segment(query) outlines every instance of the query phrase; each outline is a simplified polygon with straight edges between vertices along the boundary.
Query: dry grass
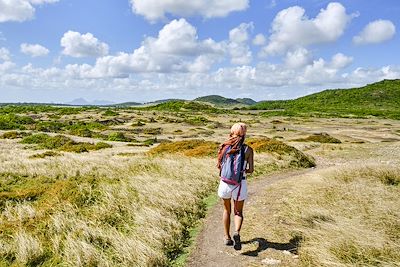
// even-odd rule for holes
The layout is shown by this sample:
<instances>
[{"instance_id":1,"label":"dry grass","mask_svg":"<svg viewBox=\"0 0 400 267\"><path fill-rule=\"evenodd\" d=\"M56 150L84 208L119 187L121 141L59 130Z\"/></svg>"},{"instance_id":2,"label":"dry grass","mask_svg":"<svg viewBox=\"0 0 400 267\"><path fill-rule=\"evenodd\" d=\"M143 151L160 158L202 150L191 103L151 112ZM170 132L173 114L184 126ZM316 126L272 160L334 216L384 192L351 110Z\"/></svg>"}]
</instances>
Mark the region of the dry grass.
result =
<instances>
[{"instance_id":1,"label":"dry grass","mask_svg":"<svg viewBox=\"0 0 400 267\"><path fill-rule=\"evenodd\" d=\"M298 250L300 258L299 264L303 266L397 266L400 261L400 205L399 192L400 169L386 166L372 166L345 170L346 171L324 173L299 180L282 183L274 186L268 190L267 199L283 194L272 208L275 215L274 219L277 223L275 233L288 239L292 236L299 236L301 240Z\"/></svg>"},{"instance_id":2,"label":"dry grass","mask_svg":"<svg viewBox=\"0 0 400 267\"><path fill-rule=\"evenodd\" d=\"M187 140L183 141L180 141L168 143L163 143L153 148L148 153L152 155L175 154L181 154L190 157L199 157L216 156L219 144L215 142L200 140Z\"/></svg>"},{"instance_id":3,"label":"dry grass","mask_svg":"<svg viewBox=\"0 0 400 267\"><path fill-rule=\"evenodd\" d=\"M294 167L300 167L307 168L314 167L315 163L314 159L310 156L305 155L304 153L299 150L280 141L274 139L264 138L256 139L254 138L246 140L246 143L252 147L255 151L260 153L265 152L269 153L276 156L279 160L285 157L290 157L291 159L290 164Z\"/></svg>"},{"instance_id":4,"label":"dry grass","mask_svg":"<svg viewBox=\"0 0 400 267\"><path fill-rule=\"evenodd\" d=\"M202 200L216 183L214 163L211 159L191 159L184 157L177 158L167 156L160 158L147 157L142 154L116 158L103 152L91 152L90 157L83 154L73 154L67 153L61 157L29 160L26 152L15 147L15 151L23 152L9 155L10 146L3 145L7 150L0 149L0 159L5 163L0 166L1 179L0 210L0 266L19 265L54 265L61 264L69 266L165 266L179 253L190 228L204 213Z\"/></svg>"}]
</instances>

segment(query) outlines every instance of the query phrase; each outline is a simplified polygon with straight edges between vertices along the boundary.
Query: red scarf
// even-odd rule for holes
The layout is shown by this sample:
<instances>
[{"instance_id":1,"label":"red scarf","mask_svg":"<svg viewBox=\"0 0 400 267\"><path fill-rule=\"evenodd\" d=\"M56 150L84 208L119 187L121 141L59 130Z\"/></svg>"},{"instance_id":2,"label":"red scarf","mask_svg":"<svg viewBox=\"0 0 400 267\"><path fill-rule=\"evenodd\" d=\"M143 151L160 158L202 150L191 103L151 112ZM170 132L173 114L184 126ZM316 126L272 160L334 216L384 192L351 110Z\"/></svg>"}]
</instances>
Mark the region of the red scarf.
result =
<instances>
[{"instance_id":1,"label":"red scarf","mask_svg":"<svg viewBox=\"0 0 400 267\"><path fill-rule=\"evenodd\" d=\"M229 154L233 154L237 152L240 148L241 146L244 142L244 136L234 135L230 134L230 135L229 139L219 146L218 155L218 160L217 165L218 169L221 169L222 159L225 152L229 145L230 147L231 145L231 151L230 149Z\"/></svg>"}]
</instances>

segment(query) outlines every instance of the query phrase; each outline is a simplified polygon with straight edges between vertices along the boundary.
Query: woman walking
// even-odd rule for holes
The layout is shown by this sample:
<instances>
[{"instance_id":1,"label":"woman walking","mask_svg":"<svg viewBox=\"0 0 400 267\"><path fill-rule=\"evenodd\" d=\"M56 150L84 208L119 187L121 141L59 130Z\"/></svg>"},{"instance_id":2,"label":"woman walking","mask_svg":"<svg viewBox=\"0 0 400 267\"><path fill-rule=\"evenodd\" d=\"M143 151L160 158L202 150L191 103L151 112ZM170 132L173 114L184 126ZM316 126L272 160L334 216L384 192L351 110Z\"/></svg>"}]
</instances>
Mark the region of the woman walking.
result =
<instances>
[{"instance_id":1,"label":"woman walking","mask_svg":"<svg viewBox=\"0 0 400 267\"><path fill-rule=\"evenodd\" d=\"M247 197L247 189L246 174L252 173L254 169L253 153L253 149L244 143L247 130L246 124L242 123L236 123L231 127L231 131L228 139L222 144L220 146L218 153L218 167L220 171L220 177L221 179L218 190L218 196L222 199L224 209L223 214L224 236L224 244L229 246L233 245L236 250L241 250L240 232L243 221L243 210L244 202ZM230 220L232 208L231 205L233 199L234 213L234 225L235 229L232 240L230 233Z\"/></svg>"}]
</instances>

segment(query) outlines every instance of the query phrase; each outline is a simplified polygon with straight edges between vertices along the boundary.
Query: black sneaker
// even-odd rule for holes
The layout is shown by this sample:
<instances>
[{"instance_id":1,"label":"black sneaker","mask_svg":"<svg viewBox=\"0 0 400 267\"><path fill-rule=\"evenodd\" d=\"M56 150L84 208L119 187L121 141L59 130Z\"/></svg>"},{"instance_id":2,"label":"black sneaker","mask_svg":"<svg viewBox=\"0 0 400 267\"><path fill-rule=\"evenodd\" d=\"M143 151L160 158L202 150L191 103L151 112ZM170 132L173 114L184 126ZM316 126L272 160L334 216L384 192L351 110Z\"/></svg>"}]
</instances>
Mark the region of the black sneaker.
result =
<instances>
[{"instance_id":1,"label":"black sneaker","mask_svg":"<svg viewBox=\"0 0 400 267\"><path fill-rule=\"evenodd\" d=\"M237 233L236 232L233 236L234 244L234 249L237 250L241 250L242 247L240 239L240 235Z\"/></svg>"},{"instance_id":2,"label":"black sneaker","mask_svg":"<svg viewBox=\"0 0 400 267\"><path fill-rule=\"evenodd\" d=\"M232 246L234 243L232 239L224 239L224 245L228 246Z\"/></svg>"}]
</instances>

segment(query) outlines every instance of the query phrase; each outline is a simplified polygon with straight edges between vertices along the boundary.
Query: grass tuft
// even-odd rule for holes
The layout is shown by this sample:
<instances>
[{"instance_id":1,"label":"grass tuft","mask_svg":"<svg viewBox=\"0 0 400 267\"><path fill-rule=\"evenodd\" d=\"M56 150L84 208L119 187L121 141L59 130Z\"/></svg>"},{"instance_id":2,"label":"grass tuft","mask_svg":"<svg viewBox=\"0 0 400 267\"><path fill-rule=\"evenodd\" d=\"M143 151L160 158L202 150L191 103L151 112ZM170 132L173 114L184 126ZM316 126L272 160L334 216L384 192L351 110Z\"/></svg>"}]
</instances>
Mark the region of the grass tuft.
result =
<instances>
[{"instance_id":1,"label":"grass tuft","mask_svg":"<svg viewBox=\"0 0 400 267\"><path fill-rule=\"evenodd\" d=\"M214 142L201 140L197 140L193 139L194 140L189 140L173 142L169 143L163 143L153 148L148 153L152 155L173 154L182 154L189 157L201 157L216 156L218 147L218 143Z\"/></svg>"}]
</instances>

